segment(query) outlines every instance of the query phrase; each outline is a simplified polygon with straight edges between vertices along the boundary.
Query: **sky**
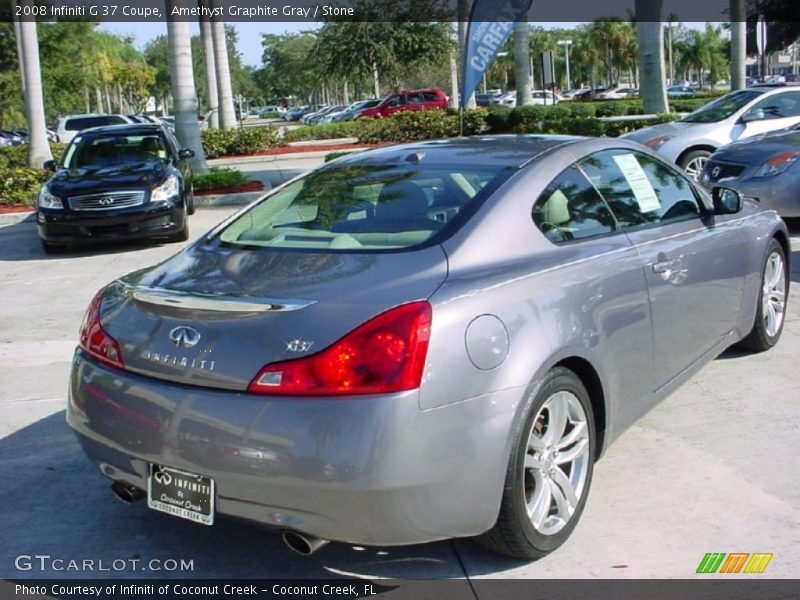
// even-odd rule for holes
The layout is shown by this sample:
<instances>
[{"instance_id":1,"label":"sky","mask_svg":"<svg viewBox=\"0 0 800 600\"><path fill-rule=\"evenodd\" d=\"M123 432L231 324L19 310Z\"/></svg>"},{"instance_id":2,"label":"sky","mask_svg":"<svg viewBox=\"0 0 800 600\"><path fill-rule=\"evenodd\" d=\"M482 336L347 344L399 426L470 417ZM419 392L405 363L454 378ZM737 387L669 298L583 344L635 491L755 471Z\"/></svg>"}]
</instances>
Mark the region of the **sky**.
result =
<instances>
[{"instance_id":1,"label":"sky","mask_svg":"<svg viewBox=\"0 0 800 600\"><path fill-rule=\"evenodd\" d=\"M228 24L235 26L239 33L239 50L242 54L244 65L261 66L262 51L261 33L279 34L314 29L318 28L322 23L292 22L237 22ZM160 35L166 35L166 23L106 22L100 25L101 30L122 35L133 35L136 45L141 49L151 40ZM542 23L544 27L552 28L565 27L575 27L581 23ZM683 22L682 24L691 28L703 28L705 23L695 23ZM192 23L192 34L199 34L199 27L198 23Z\"/></svg>"}]
</instances>

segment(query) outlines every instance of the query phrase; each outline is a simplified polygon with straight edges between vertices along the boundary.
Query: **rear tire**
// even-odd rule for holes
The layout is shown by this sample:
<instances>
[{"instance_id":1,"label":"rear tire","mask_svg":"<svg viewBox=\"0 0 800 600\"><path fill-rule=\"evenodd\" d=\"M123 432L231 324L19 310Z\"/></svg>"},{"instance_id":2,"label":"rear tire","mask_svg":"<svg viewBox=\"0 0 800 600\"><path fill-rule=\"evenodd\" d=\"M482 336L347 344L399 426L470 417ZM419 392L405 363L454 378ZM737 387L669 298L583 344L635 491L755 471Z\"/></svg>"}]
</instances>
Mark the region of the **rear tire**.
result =
<instances>
[{"instance_id":1,"label":"rear tire","mask_svg":"<svg viewBox=\"0 0 800 600\"><path fill-rule=\"evenodd\" d=\"M186 197L187 209L187 215L191 215L195 214L195 198L194 189L192 185L190 192Z\"/></svg>"},{"instance_id":2,"label":"rear tire","mask_svg":"<svg viewBox=\"0 0 800 600\"><path fill-rule=\"evenodd\" d=\"M535 395L528 399L521 425L515 435L514 448L509 460L499 516L493 528L477 538L478 542L494 552L521 559L541 558L558 548L567 540L579 520L586 502L592 478L595 455L595 429L589 394L580 379L570 370L558 366L547 374Z\"/></svg>"},{"instance_id":3,"label":"rear tire","mask_svg":"<svg viewBox=\"0 0 800 600\"><path fill-rule=\"evenodd\" d=\"M189 240L190 234L189 228L188 219L187 219L182 230L171 236L170 241L173 242L184 242Z\"/></svg>"},{"instance_id":4,"label":"rear tire","mask_svg":"<svg viewBox=\"0 0 800 600\"><path fill-rule=\"evenodd\" d=\"M763 269L754 325L747 337L742 340L739 346L754 352L761 352L771 349L779 341L785 321L786 307L786 302L788 298L789 278L788 267L783 246L774 238L770 243Z\"/></svg>"}]
</instances>

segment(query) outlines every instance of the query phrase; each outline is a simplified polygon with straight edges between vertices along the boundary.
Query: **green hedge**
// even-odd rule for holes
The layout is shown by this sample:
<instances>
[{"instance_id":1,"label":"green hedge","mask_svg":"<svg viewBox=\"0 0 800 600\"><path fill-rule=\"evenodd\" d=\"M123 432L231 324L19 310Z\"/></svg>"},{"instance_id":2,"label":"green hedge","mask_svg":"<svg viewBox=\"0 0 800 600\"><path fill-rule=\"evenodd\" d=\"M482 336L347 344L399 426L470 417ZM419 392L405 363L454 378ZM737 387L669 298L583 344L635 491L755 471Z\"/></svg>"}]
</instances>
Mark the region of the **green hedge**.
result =
<instances>
[{"instance_id":1,"label":"green hedge","mask_svg":"<svg viewBox=\"0 0 800 600\"><path fill-rule=\"evenodd\" d=\"M48 180L53 174L49 171L24 167L14 167L12 168L0 168L0 205L12 205L21 204L31 206L35 205L37 196L44 182Z\"/></svg>"},{"instance_id":2,"label":"green hedge","mask_svg":"<svg viewBox=\"0 0 800 600\"><path fill-rule=\"evenodd\" d=\"M207 158L216 158L222 156L255 154L266 149L280 145L280 136L277 128L267 127L256 127L252 128L243 128L227 130L215 129L202 130L202 141Z\"/></svg>"},{"instance_id":3,"label":"green hedge","mask_svg":"<svg viewBox=\"0 0 800 600\"><path fill-rule=\"evenodd\" d=\"M19 145L21 146L0 147L0 169L4 169L27 168L27 159L28 145ZM50 144L51 152L55 161L60 161L68 144Z\"/></svg>"},{"instance_id":4,"label":"green hedge","mask_svg":"<svg viewBox=\"0 0 800 600\"><path fill-rule=\"evenodd\" d=\"M204 173L195 175L192 181L193 185L195 191L201 191L233 187L247 183L252 180L248 176L237 170L229 168L223 168L215 167Z\"/></svg>"},{"instance_id":5,"label":"green hedge","mask_svg":"<svg viewBox=\"0 0 800 600\"><path fill-rule=\"evenodd\" d=\"M317 125L309 125L287 130L284 135L283 140L286 144L294 142L343 138L352 137L359 137L364 121L347 121L349 122L323 124Z\"/></svg>"}]
</instances>

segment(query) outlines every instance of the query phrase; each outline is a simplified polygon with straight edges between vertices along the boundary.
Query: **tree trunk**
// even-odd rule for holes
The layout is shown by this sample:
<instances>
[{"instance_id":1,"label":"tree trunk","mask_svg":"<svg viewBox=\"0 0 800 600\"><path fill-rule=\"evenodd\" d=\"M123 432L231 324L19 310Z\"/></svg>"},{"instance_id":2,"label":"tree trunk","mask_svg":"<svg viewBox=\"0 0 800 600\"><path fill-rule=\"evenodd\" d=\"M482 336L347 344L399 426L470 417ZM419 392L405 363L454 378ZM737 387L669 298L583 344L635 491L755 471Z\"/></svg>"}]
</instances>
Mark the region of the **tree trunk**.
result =
<instances>
[{"instance_id":1,"label":"tree trunk","mask_svg":"<svg viewBox=\"0 0 800 600\"><path fill-rule=\"evenodd\" d=\"M234 105L227 47L224 22L215 18L212 22L212 33L215 57L218 92L218 99L220 115L220 128L225 129L231 129L237 127Z\"/></svg>"},{"instance_id":2,"label":"tree trunk","mask_svg":"<svg viewBox=\"0 0 800 600\"><path fill-rule=\"evenodd\" d=\"M530 33L529 26L527 21L519 21L514 23L513 30L513 35L516 90L517 106L523 106L532 104L532 91L530 71Z\"/></svg>"},{"instance_id":3,"label":"tree trunk","mask_svg":"<svg viewBox=\"0 0 800 600\"><path fill-rule=\"evenodd\" d=\"M638 42L639 62L641 69L641 78L640 95L643 101L644 114L669 112L666 91L664 61L664 32L661 24L662 0L635 0L637 38Z\"/></svg>"},{"instance_id":4,"label":"tree trunk","mask_svg":"<svg viewBox=\"0 0 800 600\"><path fill-rule=\"evenodd\" d=\"M379 75L377 65L377 63L373 63L373 71L374 93L374 98L380 98L380 94Z\"/></svg>"},{"instance_id":5,"label":"tree trunk","mask_svg":"<svg viewBox=\"0 0 800 600\"><path fill-rule=\"evenodd\" d=\"M453 109L457 109L459 105L459 86L457 53L455 48L451 48L449 53L450 71L450 91L449 106Z\"/></svg>"},{"instance_id":6,"label":"tree trunk","mask_svg":"<svg viewBox=\"0 0 800 600\"><path fill-rule=\"evenodd\" d=\"M22 54L18 57L24 73L25 107L29 138L28 147L28 167L42 168L44 162L53 158L48 142L43 97L39 56L38 37L37 25L35 21L20 21L18 25Z\"/></svg>"},{"instance_id":7,"label":"tree trunk","mask_svg":"<svg viewBox=\"0 0 800 600\"><path fill-rule=\"evenodd\" d=\"M216 72L216 58L214 47L212 24L208 18L201 17L200 22L201 42L202 40L206 90L206 99L210 116L209 126L214 129L218 129L220 125L219 111L218 88ZM208 7L208 3L202 0L199 5Z\"/></svg>"},{"instance_id":8,"label":"tree trunk","mask_svg":"<svg viewBox=\"0 0 800 600\"><path fill-rule=\"evenodd\" d=\"M730 0L731 36L731 51L730 72L731 90L737 90L746 88L746 26L745 19L746 15L745 6L745 0Z\"/></svg>"},{"instance_id":9,"label":"tree trunk","mask_svg":"<svg viewBox=\"0 0 800 600\"><path fill-rule=\"evenodd\" d=\"M168 32L171 84L174 106L176 135L182 147L194 150L195 156L191 161L192 168L196 173L206 171L205 157L201 139L192 60L189 22L168 20L167 24ZM176 0L170 0L169 5L173 4Z\"/></svg>"},{"instance_id":10,"label":"tree trunk","mask_svg":"<svg viewBox=\"0 0 800 600\"><path fill-rule=\"evenodd\" d=\"M350 104L350 98L348 86L348 82L345 80L343 83L343 104L348 105Z\"/></svg>"}]
</instances>

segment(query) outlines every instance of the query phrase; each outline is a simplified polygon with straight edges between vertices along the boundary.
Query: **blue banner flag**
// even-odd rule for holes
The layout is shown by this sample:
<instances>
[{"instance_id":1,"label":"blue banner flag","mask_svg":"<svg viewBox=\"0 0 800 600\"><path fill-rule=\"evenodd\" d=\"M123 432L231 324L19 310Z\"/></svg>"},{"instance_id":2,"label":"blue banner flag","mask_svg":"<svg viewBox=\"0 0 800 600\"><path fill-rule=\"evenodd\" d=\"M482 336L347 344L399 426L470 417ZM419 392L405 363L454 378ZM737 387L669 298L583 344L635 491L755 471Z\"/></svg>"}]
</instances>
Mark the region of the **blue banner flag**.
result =
<instances>
[{"instance_id":1,"label":"blue banner flag","mask_svg":"<svg viewBox=\"0 0 800 600\"><path fill-rule=\"evenodd\" d=\"M460 104L462 108L477 87L484 73L493 62L513 30L514 22L523 20L530 8L533 0L474 0L470 13L466 39L466 47L463 52L462 77Z\"/></svg>"}]
</instances>

